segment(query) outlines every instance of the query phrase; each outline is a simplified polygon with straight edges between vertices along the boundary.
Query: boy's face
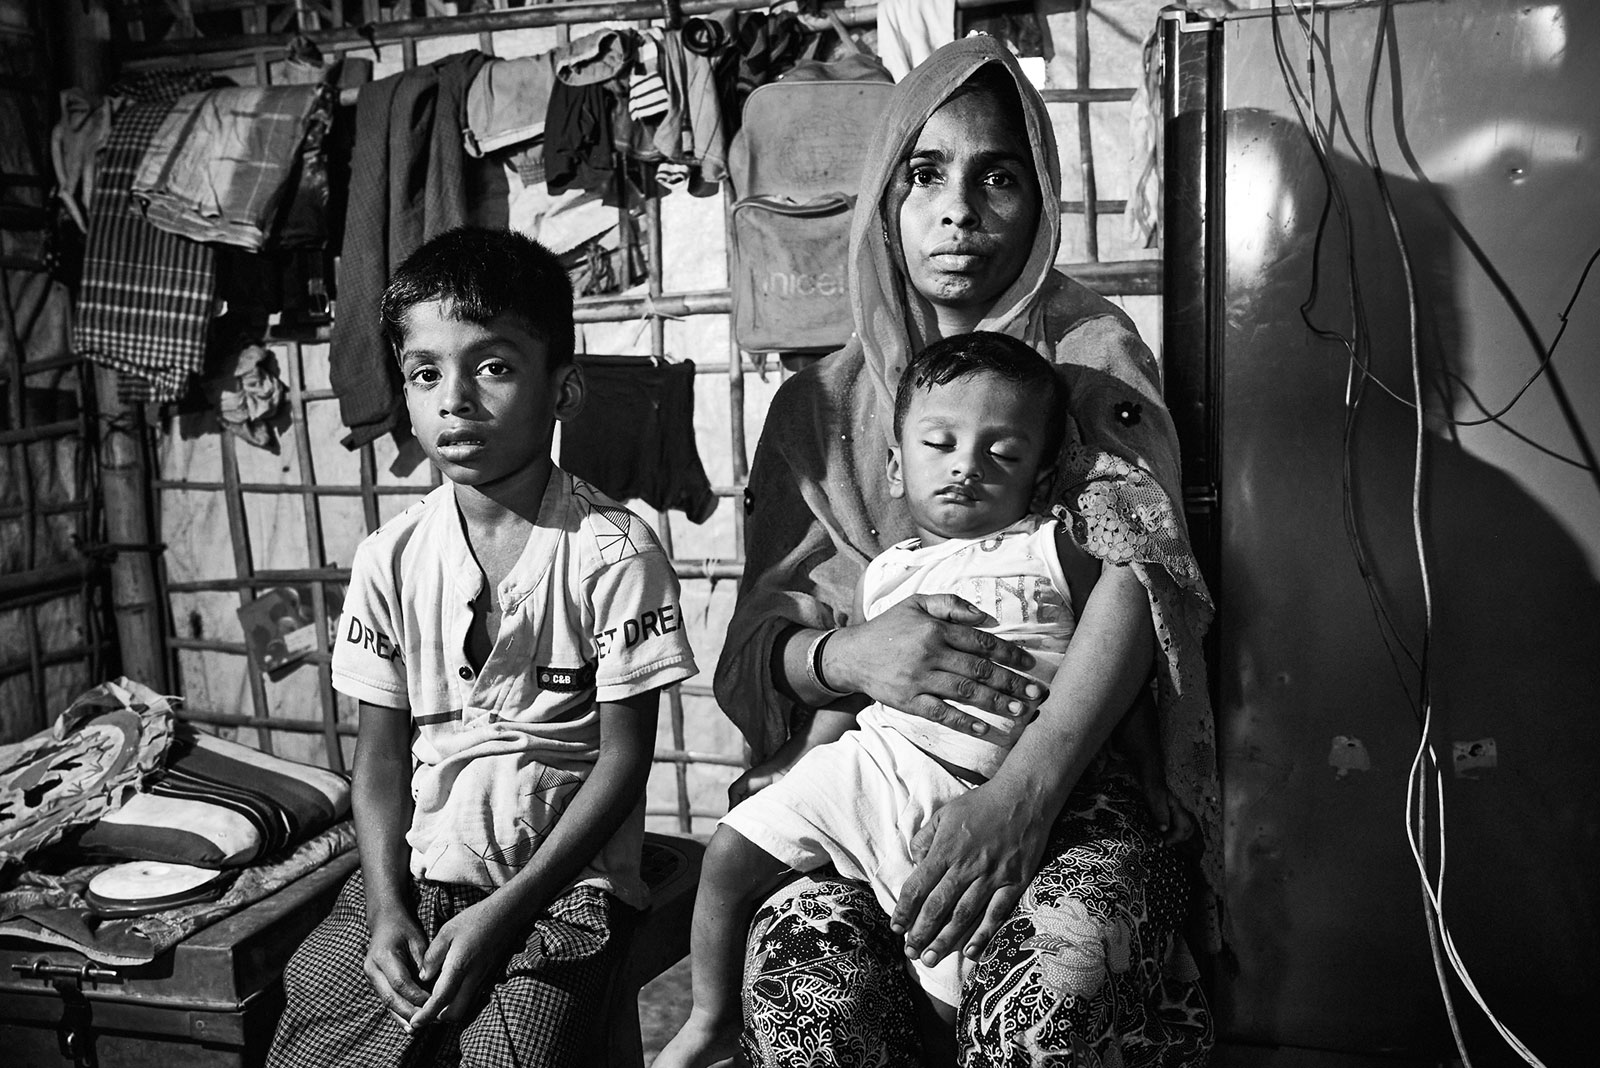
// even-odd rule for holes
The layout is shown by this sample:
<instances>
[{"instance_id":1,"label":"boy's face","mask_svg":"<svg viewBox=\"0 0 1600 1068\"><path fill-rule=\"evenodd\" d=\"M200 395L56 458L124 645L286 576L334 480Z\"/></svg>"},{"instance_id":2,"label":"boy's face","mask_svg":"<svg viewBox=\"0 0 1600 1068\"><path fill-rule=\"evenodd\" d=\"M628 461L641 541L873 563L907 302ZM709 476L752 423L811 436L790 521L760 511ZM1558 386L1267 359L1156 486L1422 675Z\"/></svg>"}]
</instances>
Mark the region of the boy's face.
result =
<instances>
[{"instance_id":1,"label":"boy's face","mask_svg":"<svg viewBox=\"0 0 1600 1068\"><path fill-rule=\"evenodd\" d=\"M890 448L888 475L891 497L904 498L926 544L954 538L975 538L997 532L1027 514L1033 497L1051 471L1044 458L1045 413L1038 393L992 373L982 372L928 388L917 388L911 399L898 444Z\"/></svg>"},{"instance_id":2,"label":"boy's face","mask_svg":"<svg viewBox=\"0 0 1600 1068\"><path fill-rule=\"evenodd\" d=\"M571 363L551 374L547 344L532 335L520 316L502 315L482 325L452 318L447 302L433 301L413 306L408 315L400 361L407 407L415 435L429 458L452 483L483 489L549 463L554 421L575 416L583 401L582 377Z\"/></svg>"}]
</instances>

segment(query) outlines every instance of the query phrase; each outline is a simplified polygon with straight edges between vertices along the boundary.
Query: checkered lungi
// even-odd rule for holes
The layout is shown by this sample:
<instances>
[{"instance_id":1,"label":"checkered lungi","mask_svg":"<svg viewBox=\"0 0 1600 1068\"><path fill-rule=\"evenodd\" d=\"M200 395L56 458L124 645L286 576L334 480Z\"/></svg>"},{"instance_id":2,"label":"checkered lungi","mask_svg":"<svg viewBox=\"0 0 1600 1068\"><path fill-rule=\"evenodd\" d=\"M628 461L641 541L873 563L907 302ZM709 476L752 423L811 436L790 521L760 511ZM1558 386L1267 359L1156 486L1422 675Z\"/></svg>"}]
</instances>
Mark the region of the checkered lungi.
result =
<instances>
[{"instance_id":1,"label":"checkered lungi","mask_svg":"<svg viewBox=\"0 0 1600 1068\"><path fill-rule=\"evenodd\" d=\"M362 874L358 869L344 885L330 914L296 951L284 974L286 1003L268 1059L269 1068L332 1068L336 1066L494 1066L498 1068L550 1068L587 1063L592 1058L608 981L619 956L619 944L612 934L613 913L627 908L599 888L578 885L556 900L532 924L524 944L509 955L499 972L484 985L476 1011L467 1021L436 1023L410 1034L373 990L362 968L369 940ZM449 919L488 896L481 888L413 881L417 919L430 940Z\"/></svg>"},{"instance_id":2,"label":"checkered lungi","mask_svg":"<svg viewBox=\"0 0 1600 1068\"><path fill-rule=\"evenodd\" d=\"M116 115L97 168L95 190L88 206L89 222L82 279L78 295L75 350L120 372L119 395L125 400L168 402L180 397L203 366L207 331L213 316L216 284L213 248L153 227L130 196L131 185L150 142L178 97L208 87L214 79L208 72L185 70L144 73L114 86L111 93L128 99Z\"/></svg>"}]
</instances>

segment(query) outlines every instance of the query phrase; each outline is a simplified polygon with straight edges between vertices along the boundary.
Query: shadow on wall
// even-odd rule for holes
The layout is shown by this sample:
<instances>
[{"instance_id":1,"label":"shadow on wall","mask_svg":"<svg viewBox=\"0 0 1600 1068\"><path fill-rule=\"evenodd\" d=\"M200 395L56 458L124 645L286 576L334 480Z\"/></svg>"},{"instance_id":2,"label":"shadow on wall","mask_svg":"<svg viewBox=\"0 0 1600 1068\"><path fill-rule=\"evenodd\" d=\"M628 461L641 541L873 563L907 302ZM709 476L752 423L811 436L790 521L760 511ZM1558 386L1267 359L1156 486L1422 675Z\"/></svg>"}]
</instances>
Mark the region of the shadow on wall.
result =
<instances>
[{"instance_id":1,"label":"shadow on wall","mask_svg":"<svg viewBox=\"0 0 1600 1068\"><path fill-rule=\"evenodd\" d=\"M1416 869L1405 842L1406 777L1419 734L1415 664L1424 647L1421 579L1410 521L1415 430L1405 274L1372 171L1349 151L1334 153L1328 172L1349 202L1348 237L1336 209L1317 240L1327 181L1294 114L1238 108L1227 113L1227 302L1223 367L1224 515L1218 681L1228 823L1229 900L1239 969L1220 990L1224 1039L1431 1057L1455 1056L1429 954ZM1479 417L1461 383L1495 406L1538 365L1542 346L1515 294L1536 299L1541 322L1553 323L1577 279L1554 252L1600 236L1591 216L1526 219L1486 216L1486 188L1387 176L1415 275L1426 426L1424 524L1434 605L1427 653L1435 748L1443 768L1448 848L1446 917L1463 958L1493 1010L1548 1063L1580 1063L1599 989L1600 925L1595 873L1600 871L1600 581L1600 529L1581 542L1554 506L1563 492L1600 494L1600 474L1581 477L1530 448L1481 447L1489 430L1460 434L1450 421ZM1511 422L1576 457L1575 438L1600 435L1600 370L1572 359L1598 342L1573 333L1533 397L1559 386L1584 424L1530 421L1525 403ZM1451 990L1475 1065L1520 1064L1455 982ZM1450 743L1494 740L1496 766L1457 776ZM1593 190L1594 165L1544 168L1537 179L1548 190ZM1372 377L1356 376L1347 424L1347 348L1326 332L1352 336ZM1492 263L1477 245L1472 228L1500 237L1518 226L1528 230ZM1370 595L1345 530L1347 427L1350 513L1372 577ZM1409 145L1383 150L1385 165L1404 168ZM1338 755L1339 739L1359 738L1360 756ZM1341 146L1364 145L1360 128L1343 128ZM1344 102L1354 126L1361 105Z\"/></svg>"}]
</instances>

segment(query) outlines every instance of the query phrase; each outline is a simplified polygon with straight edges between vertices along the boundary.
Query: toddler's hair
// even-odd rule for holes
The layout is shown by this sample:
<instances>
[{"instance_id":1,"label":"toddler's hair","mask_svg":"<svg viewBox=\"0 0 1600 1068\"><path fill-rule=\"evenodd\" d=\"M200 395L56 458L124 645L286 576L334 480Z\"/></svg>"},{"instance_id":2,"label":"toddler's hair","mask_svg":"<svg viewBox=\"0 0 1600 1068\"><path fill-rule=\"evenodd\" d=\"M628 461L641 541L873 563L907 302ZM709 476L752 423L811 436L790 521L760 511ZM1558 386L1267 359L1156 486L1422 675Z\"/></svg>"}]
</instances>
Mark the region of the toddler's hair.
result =
<instances>
[{"instance_id":1,"label":"toddler's hair","mask_svg":"<svg viewBox=\"0 0 1600 1068\"><path fill-rule=\"evenodd\" d=\"M1061 448L1066 426L1066 391L1051 364L1025 342L998 332L976 331L947 337L924 348L911 359L897 387L893 421L894 437L899 441L914 391L982 374L992 374L1037 390L1044 420L1043 463L1053 463Z\"/></svg>"},{"instance_id":2,"label":"toddler's hair","mask_svg":"<svg viewBox=\"0 0 1600 1068\"><path fill-rule=\"evenodd\" d=\"M574 350L573 298L570 280L558 257L544 246L517 231L462 227L440 234L413 251L393 274L383 294L380 310L382 333L397 359L404 347L407 315L414 306L432 301L447 302L451 318L482 325L504 314L516 315L547 348L550 371L571 362Z\"/></svg>"}]
</instances>

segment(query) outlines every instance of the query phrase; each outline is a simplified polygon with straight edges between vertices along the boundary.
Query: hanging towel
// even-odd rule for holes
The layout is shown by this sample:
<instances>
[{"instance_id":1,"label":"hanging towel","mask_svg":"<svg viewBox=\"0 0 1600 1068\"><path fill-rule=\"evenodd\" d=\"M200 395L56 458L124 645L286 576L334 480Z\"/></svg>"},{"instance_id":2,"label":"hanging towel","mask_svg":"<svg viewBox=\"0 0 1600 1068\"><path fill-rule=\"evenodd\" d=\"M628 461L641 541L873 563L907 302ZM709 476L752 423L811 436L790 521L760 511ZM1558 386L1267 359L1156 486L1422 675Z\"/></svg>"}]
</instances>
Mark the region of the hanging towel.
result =
<instances>
[{"instance_id":1,"label":"hanging towel","mask_svg":"<svg viewBox=\"0 0 1600 1068\"><path fill-rule=\"evenodd\" d=\"M706 521L718 505L695 445L693 411L694 364L690 361L647 364L635 358L581 355L577 358L588 386L588 400L581 418L562 426L560 466L619 500L642 500L656 508L681 510L696 524Z\"/></svg>"},{"instance_id":2,"label":"hanging towel","mask_svg":"<svg viewBox=\"0 0 1600 1068\"><path fill-rule=\"evenodd\" d=\"M320 88L316 84L275 87L224 88L184 95L172 107L151 140L132 184L134 201L142 203L149 222L160 229L196 240L236 245L254 251L262 248L285 195L291 191L290 181Z\"/></svg>"},{"instance_id":3,"label":"hanging towel","mask_svg":"<svg viewBox=\"0 0 1600 1068\"><path fill-rule=\"evenodd\" d=\"M426 240L467 221L469 213L463 170L464 106L469 87L488 57L471 50L366 85L358 98L337 307L330 349L330 383L339 396L342 420L350 431L342 443L353 449L407 425L398 371L378 329L378 307L389 273Z\"/></svg>"},{"instance_id":4,"label":"hanging towel","mask_svg":"<svg viewBox=\"0 0 1600 1068\"><path fill-rule=\"evenodd\" d=\"M91 204L74 344L80 354L125 374L119 391L125 399L175 401L203 365L206 331L214 304L214 257L210 247L161 231L149 223L129 199L136 170L150 142L176 98L213 84L211 74L195 70L149 72L114 86L111 94L127 99L116 113L97 171Z\"/></svg>"}]
</instances>

